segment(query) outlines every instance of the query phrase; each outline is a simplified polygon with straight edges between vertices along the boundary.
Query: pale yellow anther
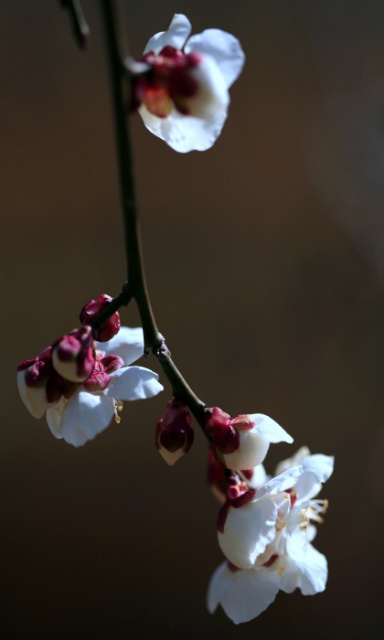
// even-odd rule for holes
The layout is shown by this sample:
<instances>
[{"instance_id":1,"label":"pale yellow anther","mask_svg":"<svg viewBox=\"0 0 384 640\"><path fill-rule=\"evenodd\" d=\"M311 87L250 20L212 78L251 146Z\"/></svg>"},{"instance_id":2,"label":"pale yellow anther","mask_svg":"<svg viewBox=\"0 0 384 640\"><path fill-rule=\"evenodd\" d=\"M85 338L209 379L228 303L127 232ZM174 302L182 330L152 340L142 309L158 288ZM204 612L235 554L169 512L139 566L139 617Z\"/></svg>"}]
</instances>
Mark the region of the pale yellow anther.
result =
<instances>
[{"instance_id":1,"label":"pale yellow anther","mask_svg":"<svg viewBox=\"0 0 384 640\"><path fill-rule=\"evenodd\" d=\"M123 409L123 402L119 400L118 400L114 402L114 419L117 424L118 424L121 422L121 418L118 414L119 411L120 413Z\"/></svg>"}]
</instances>

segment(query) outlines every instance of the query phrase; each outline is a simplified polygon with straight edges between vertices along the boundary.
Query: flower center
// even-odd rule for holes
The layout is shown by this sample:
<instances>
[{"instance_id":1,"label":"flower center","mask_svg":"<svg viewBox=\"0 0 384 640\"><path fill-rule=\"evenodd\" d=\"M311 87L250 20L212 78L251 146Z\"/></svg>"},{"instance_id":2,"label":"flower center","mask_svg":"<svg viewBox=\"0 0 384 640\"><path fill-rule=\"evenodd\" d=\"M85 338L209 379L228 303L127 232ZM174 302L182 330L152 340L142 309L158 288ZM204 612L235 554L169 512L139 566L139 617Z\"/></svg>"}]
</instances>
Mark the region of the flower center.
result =
<instances>
[{"instance_id":1,"label":"flower center","mask_svg":"<svg viewBox=\"0 0 384 640\"><path fill-rule=\"evenodd\" d=\"M135 78L133 85L134 103L138 105L144 104L149 112L157 117L164 118L169 116L173 108L184 115L189 115L189 110L186 100L195 96L199 90L199 84L191 72L200 64L201 58L195 53L187 54L170 46L166 46L157 54L150 52L144 55L141 62L148 64L150 68Z\"/></svg>"}]
</instances>

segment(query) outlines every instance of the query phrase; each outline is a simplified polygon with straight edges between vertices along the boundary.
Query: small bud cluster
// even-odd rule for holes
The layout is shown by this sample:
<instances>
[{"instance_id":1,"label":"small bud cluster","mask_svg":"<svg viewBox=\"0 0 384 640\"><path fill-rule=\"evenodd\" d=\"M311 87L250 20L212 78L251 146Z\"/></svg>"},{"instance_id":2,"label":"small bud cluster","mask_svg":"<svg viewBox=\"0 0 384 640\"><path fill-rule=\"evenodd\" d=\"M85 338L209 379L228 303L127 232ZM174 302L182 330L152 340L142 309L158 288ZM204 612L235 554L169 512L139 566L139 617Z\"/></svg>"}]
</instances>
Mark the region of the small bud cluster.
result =
<instances>
[{"instance_id":1,"label":"small bud cluster","mask_svg":"<svg viewBox=\"0 0 384 640\"><path fill-rule=\"evenodd\" d=\"M108 386L110 379L109 374L121 367L124 361L118 356L110 355L106 356L103 352L96 350L95 338L99 339L101 334L103 341L110 340L120 329L119 313L113 314L99 330L94 331L90 324L106 307L112 299L104 293L96 300L92 300L85 305L80 314L80 319L84 326L73 330L57 339L38 356L31 360L26 360L19 365L17 378L19 391L24 403L32 415L37 418L42 417L47 409L58 403L62 397L68 400L77 391L79 386L94 393L102 391Z\"/></svg>"}]
</instances>

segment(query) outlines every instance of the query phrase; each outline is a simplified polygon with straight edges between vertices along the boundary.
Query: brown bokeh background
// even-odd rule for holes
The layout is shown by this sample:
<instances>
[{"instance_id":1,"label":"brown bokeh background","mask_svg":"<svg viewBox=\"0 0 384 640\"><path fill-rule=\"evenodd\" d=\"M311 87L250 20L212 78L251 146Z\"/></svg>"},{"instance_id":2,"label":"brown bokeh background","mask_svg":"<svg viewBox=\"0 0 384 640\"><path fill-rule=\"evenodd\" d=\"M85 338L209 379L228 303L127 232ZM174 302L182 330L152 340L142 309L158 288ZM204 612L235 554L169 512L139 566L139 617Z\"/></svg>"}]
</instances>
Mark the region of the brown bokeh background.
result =
<instances>
[{"instance_id":1,"label":"brown bokeh background","mask_svg":"<svg viewBox=\"0 0 384 640\"><path fill-rule=\"evenodd\" d=\"M98 2L82 3L93 33L87 52L78 52L70 35L68 16L52 1L13 0L0 6L0 184L2 218L1 249L2 275L1 526L2 638L76 639L165 638L317 638L380 638L383 631L383 537L384 227L384 6L380 0L275 0L127 2L128 30L132 53L139 56L149 36L167 27L174 12L186 12L196 33L212 25L231 32L240 38L247 56L244 72L232 90L230 116L213 150L180 156L146 131L138 117L132 122L137 183L149 287L159 326L188 381L204 400L231 413L262 412L273 416L295 439L295 445L274 445L267 459L268 469L305 442L313 451L336 455L336 471L322 492L331 506L315 544L330 560L327 592L312 598L280 593L274 605L253 622L236 627L219 611L212 617L204 608L208 578L222 559L216 540L217 504L205 485L206 443L198 431L192 452L172 469L165 466L153 445L154 427L170 395L168 384L160 398L125 406L123 420L79 450L53 438L44 421L31 418L18 398L14 372L19 361L33 357L59 335L77 325L77 315L84 302L102 292L117 294L126 276L108 83ZM136 325L139 319L133 304L121 314L124 324ZM154 358L147 365L159 370Z\"/></svg>"}]
</instances>

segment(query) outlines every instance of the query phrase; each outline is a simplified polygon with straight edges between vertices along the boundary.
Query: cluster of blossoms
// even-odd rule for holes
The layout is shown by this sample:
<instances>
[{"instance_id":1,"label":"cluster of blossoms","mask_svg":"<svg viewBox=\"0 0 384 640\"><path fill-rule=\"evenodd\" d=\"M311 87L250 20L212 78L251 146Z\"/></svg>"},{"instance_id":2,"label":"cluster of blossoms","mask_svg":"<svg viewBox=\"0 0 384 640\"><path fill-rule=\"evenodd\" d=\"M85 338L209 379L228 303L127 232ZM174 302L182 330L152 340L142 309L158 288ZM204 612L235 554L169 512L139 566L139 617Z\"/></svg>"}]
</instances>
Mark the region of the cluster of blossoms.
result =
<instances>
[{"instance_id":1,"label":"cluster of blossoms","mask_svg":"<svg viewBox=\"0 0 384 640\"><path fill-rule=\"evenodd\" d=\"M237 624L251 620L264 611L274 600L279 590L291 593L298 587L304 595L313 595L325 589L328 571L326 557L316 550L311 543L317 533L313 522L322 522L321 514L325 512L328 504L326 500L315 499L322 486L333 472L333 458L322 454L312 455L306 447L302 447L293 457L280 463L273 478L267 478L263 464L247 473L234 474L219 483L224 503L220 511L217 524L219 545L227 560L213 573L208 590L207 603L209 611L213 613L220 603L230 619Z\"/></svg>"},{"instance_id":2,"label":"cluster of blossoms","mask_svg":"<svg viewBox=\"0 0 384 640\"><path fill-rule=\"evenodd\" d=\"M241 72L245 57L239 42L233 35L218 29L208 29L190 38L191 24L185 15L175 14L168 30L154 35L147 43L142 59L138 62L126 61L127 67L132 76L132 109L139 112L147 128L176 151L183 153L193 150L203 151L211 147L219 136L226 118L230 100L228 90Z\"/></svg>"},{"instance_id":3,"label":"cluster of blossoms","mask_svg":"<svg viewBox=\"0 0 384 640\"><path fill-rule=\"evenodd\" d=\"M90 324L112 299L104 294L96 300L92 300L81 310L80 319L85 325L61 337L34 359L22 362L18 367L17 382L21 398L33 417L40 418L45 414L49 428L56 438L60 438L77 447L93 438L107 427L113 417L120 423L119 413L123 407L123 402L151 397L158 394L163 388L159 382L157 374L143 367L130 365L144 354L143 334L141 328L120 327L119 313L115 313L99 330L94 331Z\"/></svg>"},{"instance_id":4,"label":"cluster of blossoms","mask_svg":"<svg viewBox=\"0 0 384 640\"><path fill-rule=\"evenodd\" d=\"M218 543L227 560L215 572L209 585L207 602L209 611L214 612L219 603L234 623L246 622L259 615L272 603L280 589L289 593L299 588L305 596L324 591L327 579L327 560L310 544L316 533L314 522L322 522L322 514L327 510L327 500L314 499L333 470L333 458L325 455L311 455L307 447L302 447L293 457L282 462L277 467L273 478L268 477L263 465L270 443L284 442L293 443L292 437L272 419L262 414L245 414L232 418L218 407L205 410L205 429L212 442L209 453L208 480L213 492L222 504L217 521ZM170 401L164 419L158 422L156 442L163 457L170 465L189 450L193 439L187 407L180 402Z\"/></svg>"}]
</instances>

